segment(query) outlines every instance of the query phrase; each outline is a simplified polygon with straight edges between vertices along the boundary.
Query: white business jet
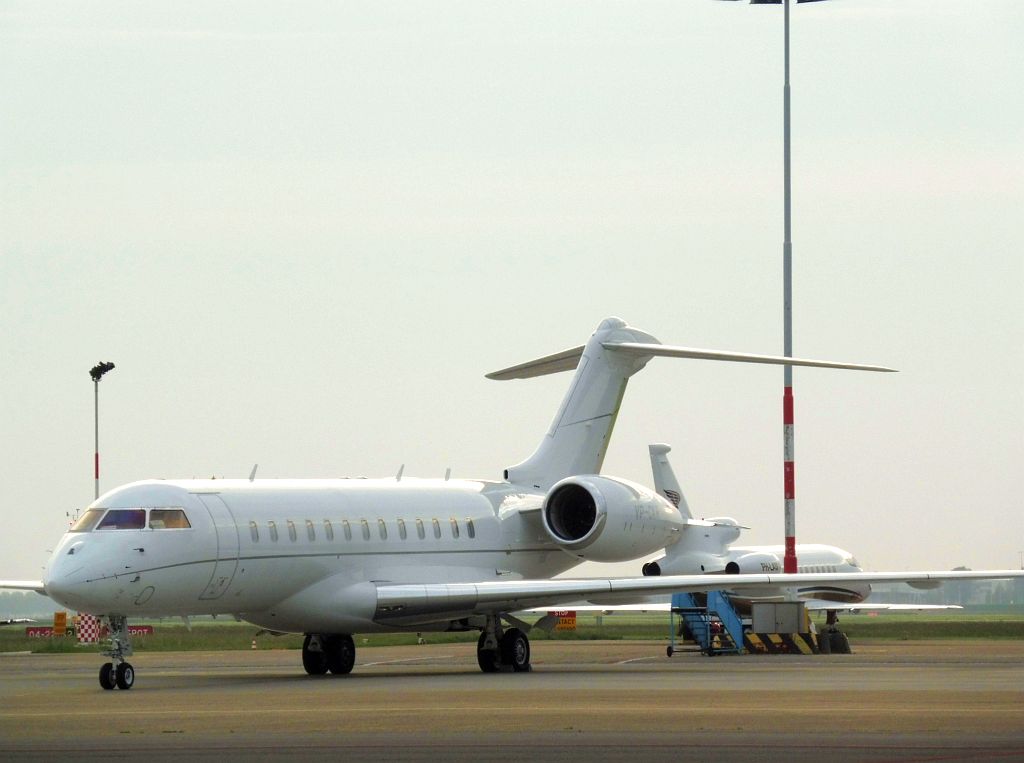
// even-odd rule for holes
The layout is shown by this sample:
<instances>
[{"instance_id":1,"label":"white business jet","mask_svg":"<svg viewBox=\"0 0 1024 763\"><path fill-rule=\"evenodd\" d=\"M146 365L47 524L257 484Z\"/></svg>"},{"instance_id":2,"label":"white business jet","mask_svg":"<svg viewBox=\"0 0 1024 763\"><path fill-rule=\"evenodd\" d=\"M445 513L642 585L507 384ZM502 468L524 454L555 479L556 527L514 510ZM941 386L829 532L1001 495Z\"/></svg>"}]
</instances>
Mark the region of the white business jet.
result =
<instances>
[{"instance_id":1,"label":"white business jet","mask_svg":"<svg viewBox=\"0 0 1024 763\"><path fill-rule=\"evenodd\" d=\"M642 566L643 575L768 573L782 573L783 546L744 546L732 545L746 528L731 517L717 517L695 520L667 457L671 448L664 444L652 444L649 449L656 492L674 504L688 522L678 542L667 548L663 556ZM815 544L801 544L797 547L800 573L849 573L862 571L853 555L835 546ZM858 583L802 586L795 590L800 598L842 602L861 602L871 591L870 585Z\"/></svg>"},{"instance_id":2,"label":"white business jet","mask_svg":"<svg viewBox=\"0 0 1024 763\"><path fill-rule=\"evenodd\" d=\"M508 613L610 594L638 595L719 589L719 576L672 575L590 580L551 579L585 560L616 562L642 558L676 542L688 521L672 503L648 488L599 473L627 381L654 356L709 359L883 371L879 367L671 347L614 317L604 320L585 345L488 375L498 380L577 369L551 427L531 457L505 470L502 481L388 479L374 480L210 480L143 481L116 488L94 501L58 543L40 581L0 581L0 586L41 591L66 607L102 616L111 634L99 680L104 689L132 687L135 679L127 627L129 617L229 614L272 631L305 633L301 663L308 674L346 674L353 669L355 650L352 633L480 630L476 657L483 672L530 670L529 626ZM816 573L793 576L759 571L734 575L730 582L747 587L1013 577L1015 572Z\"/></svg>"}]
</instances>

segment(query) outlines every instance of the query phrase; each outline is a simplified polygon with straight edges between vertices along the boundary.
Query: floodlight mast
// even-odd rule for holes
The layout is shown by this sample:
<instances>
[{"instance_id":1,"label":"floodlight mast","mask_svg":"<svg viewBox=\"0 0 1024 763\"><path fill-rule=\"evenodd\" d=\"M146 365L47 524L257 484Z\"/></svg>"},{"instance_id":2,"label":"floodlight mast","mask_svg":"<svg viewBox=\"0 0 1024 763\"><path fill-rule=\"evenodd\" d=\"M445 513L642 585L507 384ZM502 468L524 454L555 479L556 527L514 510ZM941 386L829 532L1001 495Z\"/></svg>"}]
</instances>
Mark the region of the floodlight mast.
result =
<instances>
[{"instance_id":1,"label":"floodlight mast","mask_svg":"<svg viewBox=\"0 0 1024 763\"><path fill-rule=\"evenodd\" d=\"M90 369L90 375L94 384L94 421L95 425L94 429L95 437L94 462L95 498L99 497L99 477L100 467L98 427L99 429L98 402L98 385L104 375L115 368L114 362L101 362Z\"/></svg>"}]
</instances>

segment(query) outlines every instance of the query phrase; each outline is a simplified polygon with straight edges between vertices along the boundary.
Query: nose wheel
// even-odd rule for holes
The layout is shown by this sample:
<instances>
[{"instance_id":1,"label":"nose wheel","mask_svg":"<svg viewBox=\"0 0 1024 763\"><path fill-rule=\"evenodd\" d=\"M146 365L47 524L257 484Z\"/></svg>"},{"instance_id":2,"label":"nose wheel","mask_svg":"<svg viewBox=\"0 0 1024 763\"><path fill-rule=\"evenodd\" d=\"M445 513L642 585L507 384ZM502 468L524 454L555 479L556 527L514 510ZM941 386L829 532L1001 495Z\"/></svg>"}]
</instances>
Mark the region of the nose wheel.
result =
<instances>
[{"instance_id":1,"label":"nose wheel","mask_svg":"<svg viewBox=\"0 0 1024 763\"><path fill-rule=\"evenodd\" d=\"M99 674L99 683L104 690L111 690L116 687L123 690L128 690L134 685L135 677L135 671L133 667L125 658L132 655L133 651L129 638L126 617L117 615L111 615L103 618L104 623L107 627L109 632L109 647L100 654L113 658L111 662L107 662L102 665Z\"/></svg>"}]
</instances>

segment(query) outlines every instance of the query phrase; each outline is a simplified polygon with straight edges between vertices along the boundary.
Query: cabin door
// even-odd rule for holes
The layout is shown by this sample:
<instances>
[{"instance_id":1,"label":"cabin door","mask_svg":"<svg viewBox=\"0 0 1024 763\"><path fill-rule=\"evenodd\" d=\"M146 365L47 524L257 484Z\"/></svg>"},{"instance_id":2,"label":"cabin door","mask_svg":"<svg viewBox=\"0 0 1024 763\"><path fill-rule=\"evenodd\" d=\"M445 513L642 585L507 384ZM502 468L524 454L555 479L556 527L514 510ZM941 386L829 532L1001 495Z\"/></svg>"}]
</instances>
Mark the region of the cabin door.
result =
<instances>
[{"instance_id":1,"label":"cabin door","mask_svg":"<svg viewBox=\"0 0 1024 763\"><path fill-rule=\"evenodd\" d=\"M209 512L215 528L217 540L217 548L216 561L210 581L199 598L205 600L219 599L229 587L238 565L239 547L238 530L233 516L229 508L219 495L213 494L197 495Z\"/></svg>"}]
</instances>

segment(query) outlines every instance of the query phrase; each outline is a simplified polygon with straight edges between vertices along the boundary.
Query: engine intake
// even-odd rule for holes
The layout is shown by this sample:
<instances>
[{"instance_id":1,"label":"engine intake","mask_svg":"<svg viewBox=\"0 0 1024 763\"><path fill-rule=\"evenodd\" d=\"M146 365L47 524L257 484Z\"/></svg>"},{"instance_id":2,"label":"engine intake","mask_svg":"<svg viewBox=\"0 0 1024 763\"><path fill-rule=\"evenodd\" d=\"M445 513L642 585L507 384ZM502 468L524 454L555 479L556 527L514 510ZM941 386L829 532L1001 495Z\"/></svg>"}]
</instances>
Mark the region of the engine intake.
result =
<instances>
[{"instance_id":1,"label":"engine intake","mask_svg":"<svg viewBox=\"0 0 1024 763\"><path fill-rule=\"evenodd\" d=\"M585 538L596 527L598 516L597 502L594 495L586 488L579 484L569 483L552 492L545 509L545 519L551 533L558 540L566 542L576 542Z\"/></svg>"},{"instance_id":2,"label":"engine intake","mask_svg":"<svg viewBox=\"0 0 1024 763\"><path fill-rule=\"evenodd\" d=\"M779 573L783 571L783 566L778 556L772 553L764 552L750 552L738 557L727 564L724 571L728 574L756 574Z\"/></svg>"},{"instance_id":3,"label":"engine intake","mask_svg":"<svg viewBox=\"0 0 1024 763\"><path fill-rule=\"evenodd\" d=\"M674 539L684 523L679 511L667 501L648 489L627 481L594 475L585 475L565 479L553 486L546 497L542 509L544 527L552 540L567 551L579 557L605 562L627 561L663 548Z\"/></svg>"}]
</instances>

